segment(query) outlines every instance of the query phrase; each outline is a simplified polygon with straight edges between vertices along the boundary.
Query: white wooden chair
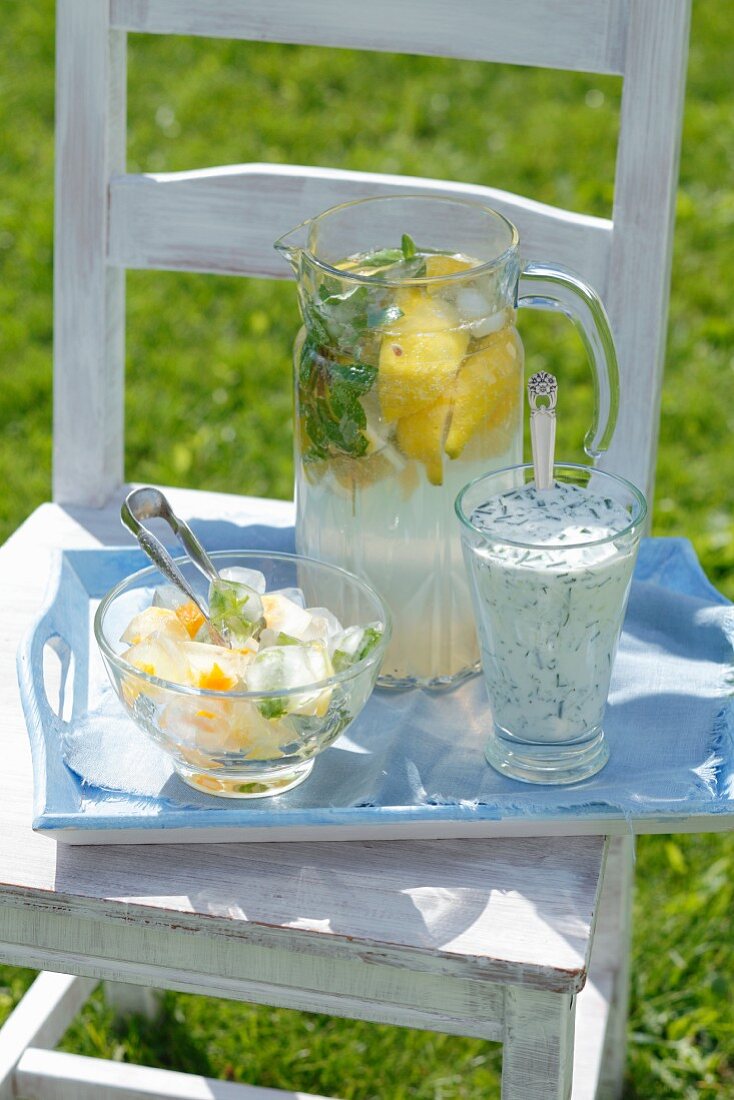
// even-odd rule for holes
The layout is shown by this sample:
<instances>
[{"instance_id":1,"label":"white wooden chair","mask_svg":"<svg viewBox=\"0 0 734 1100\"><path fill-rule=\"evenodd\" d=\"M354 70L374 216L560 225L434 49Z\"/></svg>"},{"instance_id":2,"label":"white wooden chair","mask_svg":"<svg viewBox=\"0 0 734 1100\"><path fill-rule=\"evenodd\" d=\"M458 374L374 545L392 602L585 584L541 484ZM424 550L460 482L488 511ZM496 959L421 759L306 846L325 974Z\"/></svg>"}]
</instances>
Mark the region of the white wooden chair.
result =
<instances>
[{"instance_id":1,"label":"white wooden chair","mask_svg":"<svg viewBox=\"0 0 734 1100\"><path fill-rule=\"evenodd\" d=\"M123 462L124 269L163 268L280 277L286 273L271 244L281 232L339 200L398 190L477 196L506 213L520 228L527 256L550 257L581 272L605 299L617 340L624 388L620 426L605 464L651 490L654 470L690 0L421 0L418 20L415 3L371 0L58 0L54 474L54 504L43 505L0 551L0 598L5 609L1 646L5 759L0 817L0 958L60 973L43 973L0 1033L0 1095L65 1098L143 1096L271 1098L275 1093L154 1070L116 1066L53 1051L53 1045L97 979L179 989L499 1040L503 1048L503 1096L508 1100L560 1100L573 1098L618 1097L623 1066L631 844L623 838L570 839L66 849L30 832L31 768L13 668L16 643L38 609L53 547L118 544ZM362 173L255 164L155 176L125 174L125 54L127 31L203 35L354 47L622 74L624 85L613 220L580 216L486 188ZM287 518L290 505L180 491L173 499L182 515ZM438 895L444 900L441 921L432 917Z\"/></svg>"}]
</instances>

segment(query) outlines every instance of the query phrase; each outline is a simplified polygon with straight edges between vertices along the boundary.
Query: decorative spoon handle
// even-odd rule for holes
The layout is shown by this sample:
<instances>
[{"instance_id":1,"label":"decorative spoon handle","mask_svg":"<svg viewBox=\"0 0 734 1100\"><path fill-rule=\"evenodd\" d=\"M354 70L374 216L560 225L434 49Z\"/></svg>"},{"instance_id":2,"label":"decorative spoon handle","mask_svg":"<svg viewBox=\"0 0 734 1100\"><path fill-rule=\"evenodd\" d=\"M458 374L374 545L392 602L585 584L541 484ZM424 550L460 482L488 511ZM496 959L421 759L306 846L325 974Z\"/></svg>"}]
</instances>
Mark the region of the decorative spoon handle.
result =
<instances>
[{"instance_id":1,"label":"decorative spoon handle","mask_svg":"<svg viewBox=\"0 0 734 1100\"><path fill-rule=\"evenodd\" d=\"M552 489L554 480L553 475L556 425L557 379L551 374L543 371L533 374L528 382L528 398L531 410L530 419L531 439L536 490L541 491ZM547 398L547 404L539 405L538 398Z\"/></svg>"}]
</instances>

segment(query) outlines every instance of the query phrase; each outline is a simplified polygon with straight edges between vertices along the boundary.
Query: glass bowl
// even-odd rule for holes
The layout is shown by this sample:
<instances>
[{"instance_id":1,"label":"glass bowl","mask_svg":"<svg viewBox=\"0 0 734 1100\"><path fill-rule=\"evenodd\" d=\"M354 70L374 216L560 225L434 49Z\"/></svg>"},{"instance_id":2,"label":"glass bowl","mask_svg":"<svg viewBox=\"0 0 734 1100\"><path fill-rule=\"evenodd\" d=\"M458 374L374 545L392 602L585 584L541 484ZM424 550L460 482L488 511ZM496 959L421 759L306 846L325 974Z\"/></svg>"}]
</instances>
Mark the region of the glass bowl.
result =
<instances>
[{"instance_id":1,"label":"glass bowl","mask_svg":"<svg viewBox=\"0 0 734 1100\"><path fill-rule=\"evenodd\" d=\"M334 742L362 710L372 692L391 633L390 615L381 598L368 583L343 569L302 556L264 551L221 551L210 554L217 569L243 567L260 571L265 577L267 592L300 588L307 608L329 608L344 628L380 622L385 626L380 640L364 658L323 680L277 691L211 690L175 683L137 668L122 657L127 647L120 639L132 617L151 604L155 588L167 583L155 566L143 569L119 583L101 601L94 620L94 632L109 676L122 705L137 726L168 754L179 777L194 788L210 794L236 798L252 798L284 793L308 777L316 756ZM206 603L208 584L188 558L176 560L191 587Z\"/></svg>"}]
</instances>

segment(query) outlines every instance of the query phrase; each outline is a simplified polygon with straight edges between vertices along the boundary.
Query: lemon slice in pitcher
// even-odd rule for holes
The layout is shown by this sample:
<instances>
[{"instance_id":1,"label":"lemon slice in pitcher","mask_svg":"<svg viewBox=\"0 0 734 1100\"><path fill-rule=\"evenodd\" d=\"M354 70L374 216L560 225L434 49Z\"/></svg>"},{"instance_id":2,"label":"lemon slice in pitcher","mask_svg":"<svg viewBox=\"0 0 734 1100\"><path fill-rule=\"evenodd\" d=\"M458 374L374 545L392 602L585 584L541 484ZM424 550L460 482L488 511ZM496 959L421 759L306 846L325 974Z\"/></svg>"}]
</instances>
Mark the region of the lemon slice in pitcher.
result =
<instances>
[{"instance_id":1,"label":"lemon slice in pitcher","mask_svg":"<svg viewBox=\"0 0 734 1100\"><path fill-rule=\"evenodd\" d=\"M381 411L386 420L392 421L411 416L432 405L443 395L459 368L469 342L469 333L459 327L458 313L451 304L438 297L429 297L421 289L409 288L398 292L394 301L403 314L383 336L380 349L378 380L378 392Z\"/></svg>"},{"instance_id":2,"label":"lemon slice in pitcher","mask_svg":"<svg viewBox=\"0 0 734 1100\"><path fill-rule=\"evenodd\" d=\"M429 482L434 485L441 485L443 481L443 451L446 428L451 410L451 401L445 396L439 398L434 404L411 415L401 418L396 424L396 441L400 450L406 457L415 459L423 463Z\"/></svg>"},{"instance_id":3,"label":"lemon slice in pitcher","mask_svg":"<svg viewBox=\"0 0 734 1100\"><path fill-rule=\"evenodd\" d=\"M460 272L467 271L477 266L477 262L458 255L433 254L425 256L426 276L432 278L440 278L456 274ZM445 286L437 283L433 288L429 283L426 288L429 294L439 293Z\"/></svg>"},{"instance_id":4,"label":"lemon slice in pitcher","mask_svg":"<svg viewBox=\"0 0 734 1100\"><path fill-rule=\"evenodd\" d=\"M454 406L445 444L445 451L449 458L457 459L476 432L498 428L518 410L523 360L521 343L515 329L505 329L488 340L482 348L467 357L456 377L449 398Z\"/></svg>"}]
</instances>

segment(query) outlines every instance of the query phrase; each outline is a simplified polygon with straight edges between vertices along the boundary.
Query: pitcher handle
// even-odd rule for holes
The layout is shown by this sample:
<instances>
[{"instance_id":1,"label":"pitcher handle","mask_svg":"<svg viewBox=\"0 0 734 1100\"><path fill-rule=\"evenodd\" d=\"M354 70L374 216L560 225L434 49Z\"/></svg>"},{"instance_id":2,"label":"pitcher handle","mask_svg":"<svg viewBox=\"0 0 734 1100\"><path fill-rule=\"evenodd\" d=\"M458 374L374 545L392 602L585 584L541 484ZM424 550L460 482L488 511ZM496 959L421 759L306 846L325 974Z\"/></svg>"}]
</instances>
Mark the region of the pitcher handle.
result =
<instances>
[{"instance_id":1,"label":"pitcher handle","mask_svg":"<svg viewBox=\"0 0 734 1100\"><path fill-rule=\"evenodd\" d=\"M528 263L520 275L518 291L518 306L539 309L550 309L562 312L573 322L582 340L591 364L594 387L594 415L592 424L585 437L584 448L589 457L595 459L608 449L616 426L619 404L619 373L615 346L607 314L599 295L575 273L562 267L539 263Z\"/></svg>"}]
</instances>

